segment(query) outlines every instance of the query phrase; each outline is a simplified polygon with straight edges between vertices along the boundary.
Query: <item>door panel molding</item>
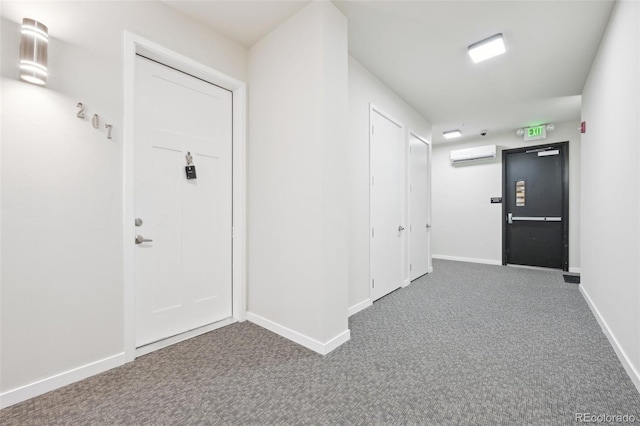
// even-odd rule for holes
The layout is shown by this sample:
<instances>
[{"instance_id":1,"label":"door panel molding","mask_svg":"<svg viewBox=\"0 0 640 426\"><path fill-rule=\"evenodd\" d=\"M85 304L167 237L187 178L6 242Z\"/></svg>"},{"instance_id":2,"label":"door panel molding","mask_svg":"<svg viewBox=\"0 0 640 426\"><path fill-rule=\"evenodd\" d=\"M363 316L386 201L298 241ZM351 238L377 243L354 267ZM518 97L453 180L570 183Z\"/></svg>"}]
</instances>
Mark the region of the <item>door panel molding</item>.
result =
<instances>
[{"instance_id":1,"label":"door panel molding","mask_svg":"<svg viewBox=\"0 0 640 426\"><path fill-rule=\"evenodd\" d=\"M563 271L569 271L569 141L538 145L506 150L502 151L502 264L507 266L509 257L508 248L508 230L509 222L532 223L530 224L551 222L552 223L562 222L562 229L561 265ZM512 154L526 153L532 155L538 152L538 156L545 157L539 153L547 151L560 151L562 158L562 169L561 173L562 185L562 210L561 215L547 216L509 216L507 197L508 186L507 177L507 157Z\"/></svg>"},{"instance_id":2,"label":"door panel molding","mask_svg":"<svg viewBox=\"0 0 640 426\"><path fill-rule=\"evenodd\" d=\"M232 95L232 234L233 241L232 258L232 315L235 320L244 321L246 317L246 179L246 84L225 74L130 32L125 32L124 43L124 112L123 135L124 207L123 211L124 301L124 309L123 313L125 361L130 362L136 357L135 330L135 253L134 249L135 227L134 223L135 215L135 160L135 61L138 54L230 91Z\"/></svg>"}]
</instances>

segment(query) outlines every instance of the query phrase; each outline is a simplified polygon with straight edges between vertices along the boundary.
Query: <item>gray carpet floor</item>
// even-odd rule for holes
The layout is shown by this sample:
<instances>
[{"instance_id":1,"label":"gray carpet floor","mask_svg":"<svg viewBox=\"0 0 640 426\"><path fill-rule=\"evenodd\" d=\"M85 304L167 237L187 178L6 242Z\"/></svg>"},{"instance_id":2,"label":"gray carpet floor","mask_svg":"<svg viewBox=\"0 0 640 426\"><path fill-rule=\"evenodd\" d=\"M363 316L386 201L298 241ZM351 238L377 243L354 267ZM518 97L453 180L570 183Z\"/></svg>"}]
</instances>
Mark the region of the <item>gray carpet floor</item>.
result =
<instances>
[{"instance_id":1,"label":"gray carpet floor","mask_svg":"<svg viewBox=\"0 0 640 426\"><path fill-rule=\"evenodd\" d=\"M304 424L421 424L454 425L575 424L575 413L608 414L631 414L640 420L640 395L624 370L581 295L577 285L565 283L560 272L511 268L434 260L434 272L389 295L350 318L351 340L324 357L250 323L235 324L139 358L134 362L0 411L0 425L116 425L260 424L275 425Z\"/></svg>"}]
</instances>

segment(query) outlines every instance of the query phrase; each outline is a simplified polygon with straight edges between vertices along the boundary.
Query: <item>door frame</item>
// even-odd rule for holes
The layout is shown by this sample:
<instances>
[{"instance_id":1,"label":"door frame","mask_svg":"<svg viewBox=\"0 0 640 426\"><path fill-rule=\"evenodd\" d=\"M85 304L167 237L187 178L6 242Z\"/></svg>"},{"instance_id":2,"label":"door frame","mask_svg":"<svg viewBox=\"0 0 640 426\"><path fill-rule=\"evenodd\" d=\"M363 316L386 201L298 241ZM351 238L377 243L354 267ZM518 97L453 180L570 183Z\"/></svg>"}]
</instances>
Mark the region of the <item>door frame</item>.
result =
<instances>
[{"instance_id":1,"label":"door frame","mask_svg":"<svg viewBox=\"0 0 640 426\"><path fill-rule=\"evenodd\" d=\"M368 128L369 142L369 177L368 181L369 193L369 291L369 300L374 303L372 279L373 281L373 265L372 261L373 257L372 217L373 211L371 189L372 191L372 151L371 147L372 129L372 114L375 112L381 115L396 125L401 129L403 139L402 144L403 151L401 180L404 184L398 189L402 191L402 204L401 217L405 224L407 223L408 208L408 177L407 173L408 149L408 139L405 132L405 126L398 120L381 109L371 102L369 102L369 124ZM408 276L408 268L407 231L401 237L401 265L400 263L401 275L399 276L400 284L400 288L404 287Z\"/></svg>"},{"instance_id":2,"label":"door frame","mask_svg":"<svg viewBox=\"0 0 640 426\"><path fill-rule=\"evenodd\" d=\"M427 199L428 205L427 218L427 222L431 227L432 217L432 144L428 139L421 136L416 132L409 128L408 132L407 147L408 152L407 159L407 215L406 223L410 224L411 199L409 186L411 182L411 163L410 158L411 154L410 149L411 137L414 137L427 145L428 153L428 160L427 164L428 170L428 194ZM431 251L431 229L429 227L427 244L428 256L428 273L432 273L433 271ZM407 263L409 264L411 260L411 245L410 241L411 237L407 238ZM408 268L409 277L408 279L409 283L405 283L405 286L411 282L411 272Z\"/></svg>"},{"instance_id":3,"label":"door frame","mask_svg":"<svg viewBox=\"0 0 640 426\"><path fill-rule=\"evenodd\" d=\"M560 142L530 146L506 150L502 150L502 250L502 264L507 266L507 205L506 201L507 191L506 171L507 171L506 159L508 154L518 153L545 148L560 149L562 156L562 174L563 196L562 216L563 230L562 271L569 271L569 141L564 142Z\"/></svg>"},{"instance_id":4,"label":"door frame","mask_svg":"<svg viewBox=\"0 0 640 426\"><path fill-rule=\"evenodd\" d=\"M135 336L135 246L133 242L135 237L135 110L135 97L136 55L139 54L196 77L207 81L232 92L232 295L232 320L226 320L225 325L236 321L243 322L246 317L246 129L246 87L245 83L160 45L130 32L124 32L124 113L123 136L123 172L124 194L123 222L124 290L124 353L126 362L131 361L142 354L210 330L196 331L179 336L142 352L136 351Z\"/></svg>"}]
</instances>

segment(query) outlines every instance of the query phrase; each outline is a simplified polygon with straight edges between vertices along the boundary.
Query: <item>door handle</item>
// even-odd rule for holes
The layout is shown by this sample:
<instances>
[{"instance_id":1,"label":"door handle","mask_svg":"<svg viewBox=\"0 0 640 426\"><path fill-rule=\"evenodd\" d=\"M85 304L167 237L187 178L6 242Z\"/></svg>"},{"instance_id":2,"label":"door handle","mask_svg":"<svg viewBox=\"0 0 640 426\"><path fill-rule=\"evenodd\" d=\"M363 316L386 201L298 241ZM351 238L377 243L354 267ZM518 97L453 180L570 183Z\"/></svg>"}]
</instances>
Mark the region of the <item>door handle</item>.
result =
<instances>
[{"instance_id":1,"label":"door handle","mask_svg":"<svg viewBox=\"0 0 640 426\"><path fill-rule=\"evenodd\" d=\"M154 240L150 239L146 239L141 235L136 235L135 240L135 244L141 244L145 242L151 242Z\"/></svg>"},{"instance_id":2,"label":"door handle","mask_svg":"<svg viewBox=\"0 0 640 426\"><path fill-rule=\"evenodd\" d=\"M400 232L404 230L405 229L404 227L400 225L399 227L398 225L398 231Z\"/></svg>"},{"instance_id":3,"label":"door handle","mask_svg":"<svg viewBox=\"0 0 640 426\"><path fill-rule=\"evenodd\" d=\"M507 220L508 224L512 224L513 222L513 215L512 213L508 213Z\"/></svg>"},{"instance_id":4,"label":"door handle","mask_svg":"<svg viewBox=\"0 0 640 426\"><path fill-rule=\"evenodd\" d=\"M533 221L552 222L560 222L562 221L562 217L527 217L523 216L521 217L512 217L513 222L514 221Z\"/></svg>"},{"instance_id":5,"label":"door handle","mask_svg":"<svg viewBox=\"0 0 640 426\"><path fill-rule=\"evenodd\" d=\"M431 225L430 224L426 224L426 228L429 229L431 228Z\"/></svg>"}]
</instances>

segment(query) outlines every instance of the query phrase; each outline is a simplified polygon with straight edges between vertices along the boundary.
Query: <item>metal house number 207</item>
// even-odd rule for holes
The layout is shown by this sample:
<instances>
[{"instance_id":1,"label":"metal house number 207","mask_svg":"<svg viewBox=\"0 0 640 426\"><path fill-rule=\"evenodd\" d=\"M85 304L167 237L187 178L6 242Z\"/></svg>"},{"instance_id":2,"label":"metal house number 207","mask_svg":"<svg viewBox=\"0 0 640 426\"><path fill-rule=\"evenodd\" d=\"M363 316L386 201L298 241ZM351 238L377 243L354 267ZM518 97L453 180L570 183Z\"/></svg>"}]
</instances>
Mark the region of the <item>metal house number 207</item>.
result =
<instances>
[{"instance_id":1,"label":"metal house number 207","mask_svg":"<svg viewBox=\"0 0 640 426\"><path fill-rule=\"evenodd\" d=\"M86 108L83 103L79 102L77 105L78 111L76 116L80 119L83 120L86 118L85 111ZM98 114L93 114L91 121L92 126L96 129L100 129L100 118ZM111 124L105 123L105 127L107 130L107 139L112 139L112 131L113 125Z\"/></svg>"}]
</instances>

